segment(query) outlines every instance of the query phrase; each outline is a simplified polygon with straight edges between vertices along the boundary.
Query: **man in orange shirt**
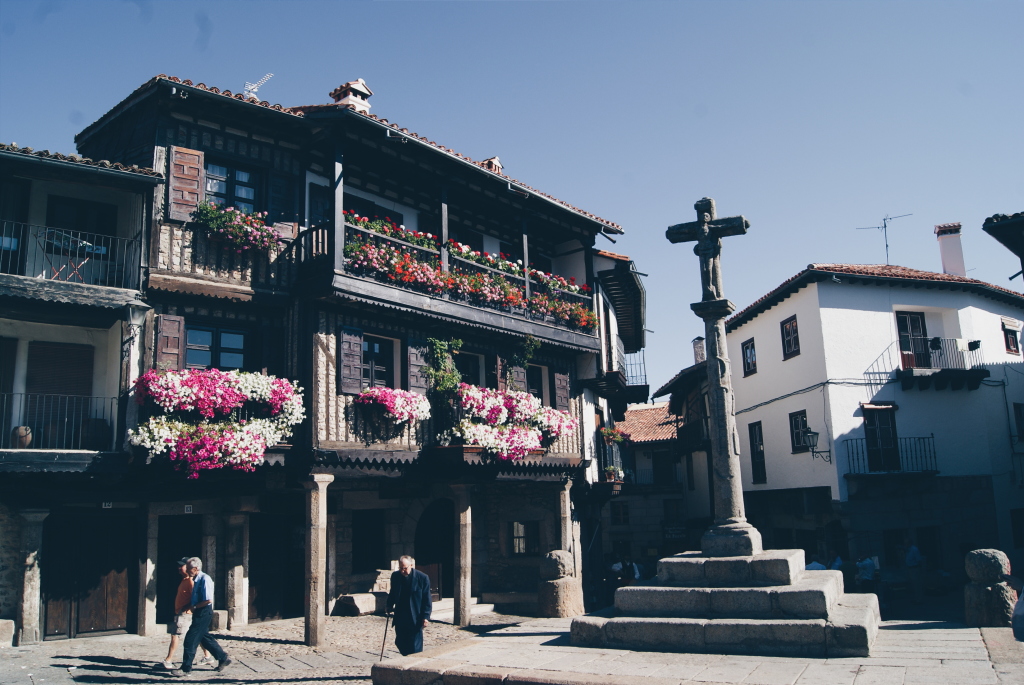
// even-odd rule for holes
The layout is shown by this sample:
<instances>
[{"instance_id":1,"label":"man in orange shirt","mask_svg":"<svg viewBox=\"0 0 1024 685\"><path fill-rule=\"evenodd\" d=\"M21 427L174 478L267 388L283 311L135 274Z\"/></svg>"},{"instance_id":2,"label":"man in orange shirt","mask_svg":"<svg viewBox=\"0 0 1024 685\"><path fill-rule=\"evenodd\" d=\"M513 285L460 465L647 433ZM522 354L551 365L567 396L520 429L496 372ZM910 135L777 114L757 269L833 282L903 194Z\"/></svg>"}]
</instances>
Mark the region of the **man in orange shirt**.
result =
<instances>
[{"instance_id":1,"label":"man in orange shirt","mask_svg":"<svg viewBox=\"0 0 1024 685\"><path fill-rule=\"evenodd\" d=\"M174 665L172 660L181 636L185 635L192 622L192 615L190 609L192 592L194 581L187 573L188 556L177 562L179 572L182 578L176 593L175 602L175 615L169 625L169 631L171 635L171 641L168 654L163 663L164 669L173 669ZM202 647L204 656L200 664L212 663L208 653Z\"/></svg>"}]
</instances>

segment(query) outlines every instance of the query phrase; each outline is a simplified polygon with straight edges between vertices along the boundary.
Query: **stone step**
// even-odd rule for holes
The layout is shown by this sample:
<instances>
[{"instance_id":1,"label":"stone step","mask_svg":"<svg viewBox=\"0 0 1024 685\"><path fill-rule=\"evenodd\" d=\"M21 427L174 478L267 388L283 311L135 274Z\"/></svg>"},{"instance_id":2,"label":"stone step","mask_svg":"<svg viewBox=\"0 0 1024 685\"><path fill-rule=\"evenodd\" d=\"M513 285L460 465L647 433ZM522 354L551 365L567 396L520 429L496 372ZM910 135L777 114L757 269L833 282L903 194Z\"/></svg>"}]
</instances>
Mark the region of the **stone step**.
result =
<instances>
[{"instance_id":1,"label":"stone step","mask_svg":"<svg viewBox=\"0 0 1024 685\"><path fill-rule=\"evenodd\" d=\"M843 577L839 571L805 572L791 584L755 587L688 587L655 585L649 586L625 586L615 592L615 607L617 616L644 617L794 619L828 619L843 593Z\"/></svg>"},{"instance_id":2,"label":"stone step","mask_svg":"<svg viewBox=\"0 0 1024 685\"><path fill-rule=\"evenodd\" d=\"M706 557L700 552L688 552L661 559L658 563L658 574L659 584L665 586L696 587L737 587L790 585L805 574L805 556L803 550L767 550L757 555L736 557Z\"/></svg>"},{"instance_id":3,"label":"stone step","mask_svg":"<svg viewBox=\"0 0 1024 685\"><path fill-rule=\"evenodd\" d=\"M634 650L736 654L760 654L795 657L868 656L877 626L866 616L871 612L862 607L851 607L852 611L843 618L847 621L839 624L821 619L758 620L754 619L722 618L619 617L611 618L588 616L574 618L571 629L571 643L576 646L629 649Z\"/></svg>"},{"instance_id":4,"label":"stone step","mask_svg":"<svg viewBox=\"0 0 1024 685\"><path fill-rule=\"evenodd\" d=\"M454 598L446 598L433 603L431 615L431 621L438 622L452 623L454 620ZM470 600L470 616L493 612L495 605L480 603L478 598L472 597Z\"/></svg>"}]
</instances>

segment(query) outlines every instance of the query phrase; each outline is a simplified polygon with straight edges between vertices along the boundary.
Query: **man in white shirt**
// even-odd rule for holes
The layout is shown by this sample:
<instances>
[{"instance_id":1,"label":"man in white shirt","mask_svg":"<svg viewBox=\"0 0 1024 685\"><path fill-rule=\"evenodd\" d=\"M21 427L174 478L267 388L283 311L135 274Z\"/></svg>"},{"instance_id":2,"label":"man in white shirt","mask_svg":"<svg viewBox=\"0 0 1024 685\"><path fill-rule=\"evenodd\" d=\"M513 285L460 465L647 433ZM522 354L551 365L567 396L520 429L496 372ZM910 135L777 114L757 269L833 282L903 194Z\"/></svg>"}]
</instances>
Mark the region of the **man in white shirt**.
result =
<instances>
[{"instance_id":1,"label":"man in white shirt","mask_svg":"<svg viewBox=\"0 0 1024 685\"><path fill-rule=\"evenodd\" d=\"M191 604L188 608L193 616L192 623L185 636L182 667L169 672L174 677L188 677L191 671L196 651L200 643L218 662L217 671L222 672L233 662L209 633L213 615L214 582L210 576L202 572L202 561L196 557L190 557L187 564L187 572L193 581Z\"/></svg>"}]
</instances>

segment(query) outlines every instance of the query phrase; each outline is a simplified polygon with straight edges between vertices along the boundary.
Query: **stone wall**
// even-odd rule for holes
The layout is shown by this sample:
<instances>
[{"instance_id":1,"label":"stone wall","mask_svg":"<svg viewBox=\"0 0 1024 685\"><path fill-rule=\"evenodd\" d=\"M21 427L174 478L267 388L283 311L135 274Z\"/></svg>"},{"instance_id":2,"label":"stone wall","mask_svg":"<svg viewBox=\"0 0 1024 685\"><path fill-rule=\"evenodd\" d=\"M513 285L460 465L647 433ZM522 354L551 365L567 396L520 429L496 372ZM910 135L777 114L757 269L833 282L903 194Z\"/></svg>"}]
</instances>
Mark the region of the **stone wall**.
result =
<instances>
[{"instance_id":1,"label":"stone wall","mask_svg":"<svg viewBox=\"0 0 1024 685\"><path fill-rule=\"evenodd\" d=\"M0 619L16 619L22 584L21 537L21 518L17 513L7 506L0 504Z\"/></svg>"}]
</instances>

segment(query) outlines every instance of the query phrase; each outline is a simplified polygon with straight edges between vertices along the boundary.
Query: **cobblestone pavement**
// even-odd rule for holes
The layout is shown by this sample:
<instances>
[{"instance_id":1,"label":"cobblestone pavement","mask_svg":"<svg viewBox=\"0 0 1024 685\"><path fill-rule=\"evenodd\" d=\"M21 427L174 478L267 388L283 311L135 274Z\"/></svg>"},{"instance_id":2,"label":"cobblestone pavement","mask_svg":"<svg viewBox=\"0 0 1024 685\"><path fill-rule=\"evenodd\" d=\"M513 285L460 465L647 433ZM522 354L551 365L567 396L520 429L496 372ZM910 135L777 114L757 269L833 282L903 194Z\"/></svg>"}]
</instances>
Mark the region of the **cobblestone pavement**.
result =
<instances>
[{"instance_id":1,"label":"cobblestone pavement","mask_svg":"<svg viewBox=\"0 0 1024 685\"><path fill-rule=\"evenodd\" d=\"M188 682L232 683L239 682L267 685L298 683L369 683L370 666L379 660L386 619L378 616L328 617L327 622L327 641L323 647L314 648L303 645L303 619L292 619L251 624L238 631L212 633L236 663L219 674L210 666L195 666ZM120 635L45 642L39 645L0 649L0 685L140 684L180 682L171 678L160 662L166 655L170 636L161 633L157 636ZM449 623L431 622L425 630L425 645L429 648L466 639L487 631L532 620L528 618L490 613L473 616L474 626L458 630ZM388 659L400 656L394 647L394 631L390 628L383 658ZM181 659L181 645L175 657Z\"/></svg>"},{"instance_id":2,"label":"cobblestone pavement","mask_svg":"<svg viewBox=\"0 0 1024 685\"><path fill-rule=\"evenodd\" d=\"M461 630L444 623L431 623L425 632L426 658L401 658L394 649L391 630L384 660L411 669L449 668L490 669L516 674L519 682L576 683L587 682L659 685L701 683L746 683L761 685L1024 685L1024 645L1014 641L1008 629L971 629L948 623L895 621L885 622L869 658L809 659L662 653L572 647L566 638L570 619L534 619L490 613L472 617L475 625ZM207 666L197 666L188 682L265 685L370 683L370 669L378 660L385 618L370 616L355 618L329 617L327 645L313 649L302 644L302 620L296 619L248 625L244 630L214 634L236 663L220 675ZM33 646L0 650L0 682L4 685L56 685L174 683L160 663L166 652L169 638L122 635L49 642ZM399 677L400 682L418 682L417 678Z\"/></svg>"}]
</instances>

